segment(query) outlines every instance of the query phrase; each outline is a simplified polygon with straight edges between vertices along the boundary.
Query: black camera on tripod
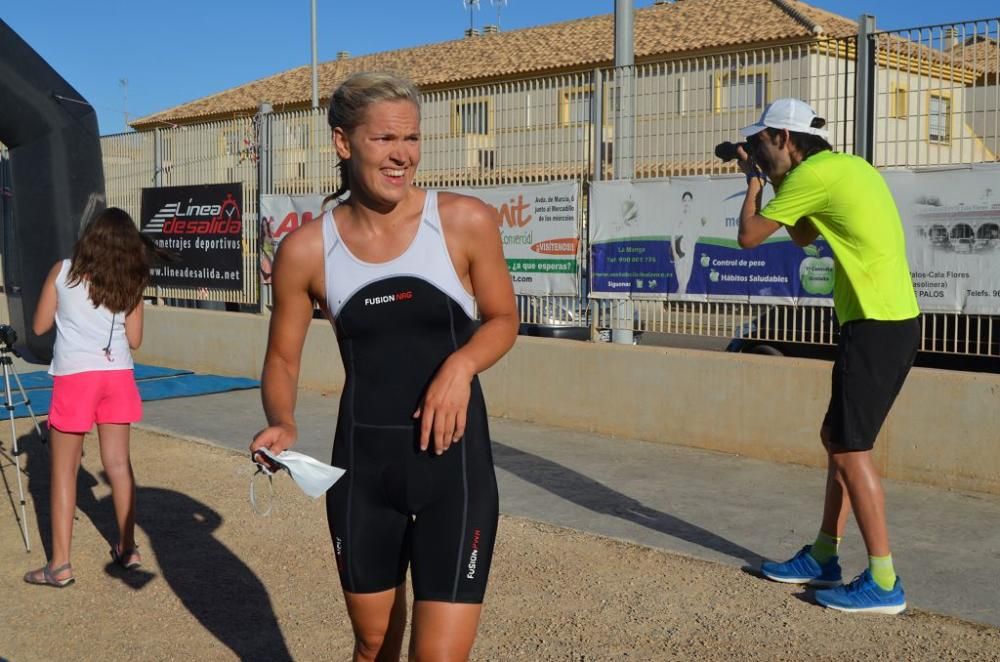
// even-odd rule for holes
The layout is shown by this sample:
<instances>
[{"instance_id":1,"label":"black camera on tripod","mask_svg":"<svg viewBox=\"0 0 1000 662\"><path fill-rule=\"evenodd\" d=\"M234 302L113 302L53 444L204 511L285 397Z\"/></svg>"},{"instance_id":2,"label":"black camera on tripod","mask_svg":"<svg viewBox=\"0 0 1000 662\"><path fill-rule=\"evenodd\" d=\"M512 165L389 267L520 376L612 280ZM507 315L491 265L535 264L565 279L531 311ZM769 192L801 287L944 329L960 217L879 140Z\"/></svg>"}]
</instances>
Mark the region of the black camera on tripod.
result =
<instances>
[{"instance_id":1,"label":"black camera on tripod","mask_svg":"<svg viewBox=\"0 0 1000 662\"><path fill-rule=\"evenodd\" d=\"M15 329L11 326L4 324L0 324L0 345L3 345L9 348L13 346L17 341L18 337Z\"/></svg>"}]
</instances>

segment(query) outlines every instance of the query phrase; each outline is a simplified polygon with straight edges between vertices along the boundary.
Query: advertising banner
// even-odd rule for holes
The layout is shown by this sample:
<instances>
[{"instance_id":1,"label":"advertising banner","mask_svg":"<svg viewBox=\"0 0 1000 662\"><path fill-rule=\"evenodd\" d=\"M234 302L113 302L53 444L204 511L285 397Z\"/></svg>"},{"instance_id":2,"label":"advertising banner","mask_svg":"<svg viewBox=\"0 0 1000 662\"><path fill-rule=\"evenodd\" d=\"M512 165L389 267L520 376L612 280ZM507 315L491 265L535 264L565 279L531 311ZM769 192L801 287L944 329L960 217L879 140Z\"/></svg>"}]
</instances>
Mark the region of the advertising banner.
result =
<instances>
[{"instance_id":1,"label":"advertising banner","mask_svg":"<svg viewBox=\"0 0 1000 662\"><path fill-rule=\"evenodd\" d=\"M675 178L669 181L638 182L621 180L594 183L590 202L591 264L591 287L594 298L643 297L675 300L792 303L830 305L833 285L833 257L828 245L821 239L805 249L796 246L785 232L780 232L755 249L743 250L737 244L738 219L747 186L742 176ZM770 186L765 192L765 205L770 196Z\"/></svg>"},{"instance_id":2,"label":"advertising banner","mask_svg":"<svg viewBox=\"0 0 1000 662\"><path fill-rule=\"evenodd\" d=\"M242 183L227 184L146 188L141 192L140 230L159 246L176 254L180 261L152 268L152 284L165 287L187 287L213 290L243 290L243 252Z\"/></svg>"},{"instance_id":3,"label":"advertising banner","mask_svg":"<svg viewBox=\"0 0 1000 662\"><path fill-rule=\"evenodd\" d=\"M516 293L536 295L579 295L579 184L574 182L552 184L449 189L453 192L476 197L497 210L504 250ZM261 195L261 272L264 284L269 282L273 255L280 241L291 231L321 214L324 194L310 195Z\"/></svg>"},{"instance_id":4,"label":"advertising banner","mask_svg":"<svg viewBox=\"0 0 1000 662\"><path fill-rule=\"evenodd\" d=\"M1000 314L1000 166L984 165L970 168L922 171L886 170L883 174L892 191L904 223L910 269L921 310L932 312L960 312L970 314Z\"/></svg>"},{"instance_id":5,"label":"advertising banner","mask_svg":"<svg viewBox=\"0 0 1000 662\"><path fill-rule=\"evenodd\" d=\"M262 284L269 284L271 279L271 267L275 252L282 239L301 225L322 215L322 206L325 195L321 194L299 195L285 195L263 194L260 199L260 268Z\"/></svg>"},{"instance_id":6,"label":"advertising banner","mask_svg":"<svg viewBox=\"0 0 1000 662\"><path fill-rule=\"evenodd\" d=\"M571 181L552 184L450 189L455 192L476 197L497 209L505 255L516 294L539 295L578 295L580 290L579 259L579 183Z\"/></svg>"}]
</instances>

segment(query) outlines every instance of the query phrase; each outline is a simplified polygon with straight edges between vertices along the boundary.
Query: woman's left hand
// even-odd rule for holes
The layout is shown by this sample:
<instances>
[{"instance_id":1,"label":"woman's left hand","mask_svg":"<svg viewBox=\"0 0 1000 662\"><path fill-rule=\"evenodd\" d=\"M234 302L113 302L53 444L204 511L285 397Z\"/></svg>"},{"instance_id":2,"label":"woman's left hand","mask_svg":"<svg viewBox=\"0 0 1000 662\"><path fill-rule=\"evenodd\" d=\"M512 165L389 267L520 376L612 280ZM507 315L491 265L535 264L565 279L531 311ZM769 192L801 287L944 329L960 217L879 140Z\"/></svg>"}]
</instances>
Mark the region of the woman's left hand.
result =
<instances>
[{"instance_id":1,"label":"woman's left hand","mask_svg":"<svg viewBox=\"0 0 1000 662\"><path fill-rule=\"evenodd\" d=\"M464 434L467 410L471 392L471 382L474 375L474 368L471 362L465 361L457 354L453 354L440 367L427 390L421 403L412 416L421 419L420 442L420 451L427 450L433 440L433 452L438 455L444 453L454 443L460 441Z\"/></svg>"}]
</instances>

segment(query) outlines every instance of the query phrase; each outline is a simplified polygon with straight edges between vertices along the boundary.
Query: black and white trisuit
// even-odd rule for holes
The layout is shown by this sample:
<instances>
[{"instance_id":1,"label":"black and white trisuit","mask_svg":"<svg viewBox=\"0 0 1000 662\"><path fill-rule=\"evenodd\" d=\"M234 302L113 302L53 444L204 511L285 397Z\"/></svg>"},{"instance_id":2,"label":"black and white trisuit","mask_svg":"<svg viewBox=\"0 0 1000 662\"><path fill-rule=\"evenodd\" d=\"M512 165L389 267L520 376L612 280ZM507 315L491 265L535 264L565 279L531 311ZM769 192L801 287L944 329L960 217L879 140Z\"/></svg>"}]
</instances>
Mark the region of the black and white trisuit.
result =
<instances>
[{"instance_id":1,"label":"black and white trisuit","mask_svg":"<svg viewBox=\"0 0 1000 662\"><path fill-rule=\"evenodd\" d=\"M343 589L355 593L379 592L401 585L410 563L415 599L467 603L482 603L489 571L498 519L498 497L484 400L477 377L472 383L464 438L441 455L419 450L420 421L412 417L439 366L471 337L475 329L474 300L461 283L447 249L438 210L436 191L427 191L417 235L402 255L385 263L366 263L352 254L339 235L331 211L323 216L326 301L338 338L346 376L337 425L332 464L348 471L327 494L328 521Z\"/></svg>"}]
</instances>

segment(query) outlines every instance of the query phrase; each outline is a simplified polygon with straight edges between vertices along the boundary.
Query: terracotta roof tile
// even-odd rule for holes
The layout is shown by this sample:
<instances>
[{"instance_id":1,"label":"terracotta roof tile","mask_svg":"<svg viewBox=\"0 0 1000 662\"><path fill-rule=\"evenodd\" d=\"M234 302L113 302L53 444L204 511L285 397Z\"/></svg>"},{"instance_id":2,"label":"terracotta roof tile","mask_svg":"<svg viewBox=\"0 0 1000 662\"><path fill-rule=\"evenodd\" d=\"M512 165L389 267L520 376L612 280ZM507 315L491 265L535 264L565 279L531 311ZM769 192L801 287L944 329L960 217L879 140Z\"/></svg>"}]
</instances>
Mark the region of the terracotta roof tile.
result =
<instances>
[{"instance_id":1,"label":"terracotta roof tile","mask_svg":"<svg viewBox=\"0 0 1000 662\"><path fill-rule=\"evenodd\" d=\"M609 14L576 20L321 63L318 72L320 90L328 92L353 72L369 70L390 70L405 75L422 88L455 86L472 82L612 65L614 16ZM738 0L738 12L732 0L678 0L674 3L637 9L634 24L635 59L640 62L705 50L823 37L846 37L856 33L856 22L795 0ZM135 120L131 125L139 130L165 124L188 123L227 116L252 114L266 100L277 110L304 107L311 102L311 72L308 65L239 86Z\"/></svg>"},{"instance_id":2,"label":"terracotta roof tile","mask_svg":"<svg viewBox=\"0 0 1000 662\"><path fill-rule=\"evenodd\" d=\"M982 74L995 74L1000 73L1000 42L996 39L983 36L970 38L953 46L949 51L959 63Z\"/></svg>"}]
</instances>

